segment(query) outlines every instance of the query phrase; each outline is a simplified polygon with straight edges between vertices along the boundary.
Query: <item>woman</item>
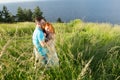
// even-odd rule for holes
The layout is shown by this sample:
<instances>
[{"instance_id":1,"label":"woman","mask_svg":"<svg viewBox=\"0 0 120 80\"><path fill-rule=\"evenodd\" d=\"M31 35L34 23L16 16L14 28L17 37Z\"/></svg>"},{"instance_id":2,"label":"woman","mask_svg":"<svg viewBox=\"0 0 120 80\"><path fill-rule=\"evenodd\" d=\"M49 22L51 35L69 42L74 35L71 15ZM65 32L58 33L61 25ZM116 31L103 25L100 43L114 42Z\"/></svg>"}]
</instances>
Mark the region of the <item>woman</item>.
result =
<instances>
[{"instance_id":1,"label":"woman","mask_svg":"<svg viewBox=\"0 0 120 80\"><path fill-rule=\"evenodd\" d=\"M48 57L48 63L46 63L50 66L59 66L59 60L56 52L55 45L55 31L53 26L51 26L53 25L48 22L46 22L42 27L45 37L45 41L48 51L47 55Z\"/></svg>"}]
</instances>

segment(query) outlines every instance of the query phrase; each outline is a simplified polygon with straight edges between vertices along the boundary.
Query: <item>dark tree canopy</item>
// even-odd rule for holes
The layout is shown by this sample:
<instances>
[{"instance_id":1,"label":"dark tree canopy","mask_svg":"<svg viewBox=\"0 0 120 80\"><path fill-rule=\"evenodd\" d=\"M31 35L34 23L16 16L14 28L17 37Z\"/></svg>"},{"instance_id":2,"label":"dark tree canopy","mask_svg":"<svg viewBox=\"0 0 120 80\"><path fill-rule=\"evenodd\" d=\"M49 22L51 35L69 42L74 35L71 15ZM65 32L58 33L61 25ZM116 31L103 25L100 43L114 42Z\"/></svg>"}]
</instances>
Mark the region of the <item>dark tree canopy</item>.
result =
<instances>
[{"instance_id":1,"label":"dark tree canopy","mask_svg":"<svg viewBox=\"0 0 120 80\"><path fill-rule=\"evenodd\" d=\"M22 8L20 7L18 7L17 12L17 16L16 14L18 21L24 21L25 16Z\"/></svg>"},{"instance_id":2,"label":"dark tree canopy","mask_svg":"<svg viewBox=\"0 0 120 80\"><path fill-rule=\"evenodd\" d=\"M63 22L60 17L57 19L58 24L59 23L63 23Z\"/></svg>"},{"instance_id":3,"label":"dark tree canopy","mask_svg":"<svg viewBox=\"0 0 120 80\"><path fill-rule=\"evenodd\" d=\"M35 18L36 17L42 17L43 12L42 12L38 6L37 6L34 10L32 17L33 22Z\"/></svg>"},{"instance_id":4,"label":"dark tree canopy","mask_svg":"<svg viewBox=\"0 0 120 80\"><path fill-rule=\"evenodd\" d=\"M23 9L20 7L18 7L17 12L17 14L16 15L12 15L9 11L6 6L3 6L3 10L0 11L0 22L14 22L18 21L16 22L30 21L34 21L35 17L44 17L42 15L43 13L39 7L37 6L33 11L32 13L31 9L25 9L27 8Z\"/></svg>"},{"instance_id":5,"label":"dark tree canopy","mask_svg":"<svg viewBox=\"0 0 120 80\"><path fill-rule=\"evenodd\" d=\"M3 22L12 22L13 18L13 16L9 11L6 6L3 6L2 12L1 10L0 13L0 21Z\"/></svg>"}]
</instances>

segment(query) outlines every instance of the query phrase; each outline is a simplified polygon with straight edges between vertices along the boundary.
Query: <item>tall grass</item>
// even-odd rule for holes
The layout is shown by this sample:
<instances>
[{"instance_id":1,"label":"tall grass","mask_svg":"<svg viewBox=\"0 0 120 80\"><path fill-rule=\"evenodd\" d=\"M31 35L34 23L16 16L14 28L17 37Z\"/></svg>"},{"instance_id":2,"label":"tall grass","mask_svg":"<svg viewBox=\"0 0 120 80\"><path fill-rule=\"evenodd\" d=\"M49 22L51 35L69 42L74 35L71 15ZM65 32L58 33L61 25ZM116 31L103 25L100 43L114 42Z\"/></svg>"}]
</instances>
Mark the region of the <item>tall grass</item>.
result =
<instances>
[{"instance_id":1,"label":"tall grass","mask_svg":"<svg viewBox=\"0 0 120 80\"><path fill-rule=\"evenodd\" d=\"M32 39L32 34L34 30L35 26L35 24L30 22L26 22L10 24L0 24L0 56L0 80L119 80L120 78L120 26L118 25L113 25L105 23L84 23L83 21L79 20L75 19L77 20L74 20L69 23L53 23L54 28L55 26L56 36L56 48L60 62L60 66L58 69L57 67L51 68L46 68L40 67L40 65L39 64L35 70L34 67L34 63Z\"/></svg>"}]
</instances>

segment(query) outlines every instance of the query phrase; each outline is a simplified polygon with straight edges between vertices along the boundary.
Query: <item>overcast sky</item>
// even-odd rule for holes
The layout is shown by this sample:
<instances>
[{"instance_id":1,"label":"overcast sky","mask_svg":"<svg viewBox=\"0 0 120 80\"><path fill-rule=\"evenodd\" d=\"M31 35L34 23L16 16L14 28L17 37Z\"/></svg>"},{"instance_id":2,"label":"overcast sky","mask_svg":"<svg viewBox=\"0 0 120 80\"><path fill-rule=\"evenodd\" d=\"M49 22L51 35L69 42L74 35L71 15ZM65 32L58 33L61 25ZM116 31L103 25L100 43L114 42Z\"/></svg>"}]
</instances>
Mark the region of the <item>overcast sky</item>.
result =
<instances>
[{"instance_id":1,"label":"overcast sky","mask_svg":"<svg viewBox=\"0 0 120 80\"><path fill-rule=\"evenodd\" d=\"M1 5L2 3L31 2L31 1L34 1L35 2L35 1L77 1L77 0L0 0ZM79 0L78 0L79 1Z\"/></svg>"},{"instance_id":2,"label":"overcast sky","mask_svg":"<svg viewBox=\"0 0 120 80\"><path fill-rule=\"evenodd\" d=\"M53 0L0 0L0 3L14 3L14 2L30 2L30 1L53 1ZM55 1L55 0L54 0ZM57 0L56 0L57 1Z\"/></svg>"}]
</instances>

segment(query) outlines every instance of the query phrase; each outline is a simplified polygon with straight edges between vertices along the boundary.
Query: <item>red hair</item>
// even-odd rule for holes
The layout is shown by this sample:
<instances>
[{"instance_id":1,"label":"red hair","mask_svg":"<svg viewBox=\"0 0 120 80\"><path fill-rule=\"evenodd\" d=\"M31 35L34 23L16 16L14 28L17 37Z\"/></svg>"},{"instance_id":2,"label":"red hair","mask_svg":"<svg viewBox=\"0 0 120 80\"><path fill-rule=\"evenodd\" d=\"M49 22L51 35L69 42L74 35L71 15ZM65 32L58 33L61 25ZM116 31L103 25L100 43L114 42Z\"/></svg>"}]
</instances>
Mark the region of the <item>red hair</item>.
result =
<instances>
[{"instance_id":1,"label":"red hair","mask_svg":"<svg viewBox=\"0 0 120 80\"><path fill-rule=\"evenodd\" d=\"M51 23L47 22L42 26L42 28L44 31L46 27L48 27L50 32L51 33L55 33L54 27L53 27Z\"/></svg>"}]
</instances>

